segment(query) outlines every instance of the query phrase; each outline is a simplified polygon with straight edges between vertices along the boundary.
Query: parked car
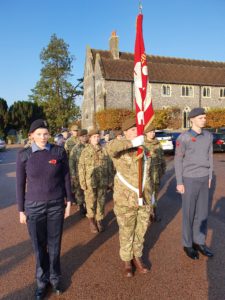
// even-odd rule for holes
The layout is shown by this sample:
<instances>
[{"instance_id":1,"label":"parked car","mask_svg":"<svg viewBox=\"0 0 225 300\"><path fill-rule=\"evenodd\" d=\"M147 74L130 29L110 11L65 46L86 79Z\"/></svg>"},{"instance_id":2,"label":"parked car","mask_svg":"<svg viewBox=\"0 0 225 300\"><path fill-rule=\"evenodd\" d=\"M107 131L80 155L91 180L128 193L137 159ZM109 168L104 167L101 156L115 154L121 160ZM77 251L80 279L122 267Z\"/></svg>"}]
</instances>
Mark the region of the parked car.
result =
<instances>
[{"instance_id":1,"label":"parked car","mask_svg":"<svg viewBox=\"0 0 225 300\"><path fill-rule=\"evenodd\" d=\"M162 130L157 130L155 131L157 140L159 140L162 147L163 151L168 152L173 152L174 150L174 148L172 140L171 134L168 133Z\"/></svg>"},{"instance_id":2,"label":"parked car","mask_svg":"<svg viewBox=\"0 0 225 300\"><path fill-rule=\"evenodd\" d=\"M5 141L1 138L0 139L0 151L4 151L6 149L6 145Z\"/></svg>"},{"instance_id":3,"label":"parked car","mask_svg":"<svg viewBox=\"0 0 225 300\"><path fill-rule=\"evenodd\" d=\"M225 133L213 133L213 152L224 152L225 150Z\"/></svg>"}]
</instances>

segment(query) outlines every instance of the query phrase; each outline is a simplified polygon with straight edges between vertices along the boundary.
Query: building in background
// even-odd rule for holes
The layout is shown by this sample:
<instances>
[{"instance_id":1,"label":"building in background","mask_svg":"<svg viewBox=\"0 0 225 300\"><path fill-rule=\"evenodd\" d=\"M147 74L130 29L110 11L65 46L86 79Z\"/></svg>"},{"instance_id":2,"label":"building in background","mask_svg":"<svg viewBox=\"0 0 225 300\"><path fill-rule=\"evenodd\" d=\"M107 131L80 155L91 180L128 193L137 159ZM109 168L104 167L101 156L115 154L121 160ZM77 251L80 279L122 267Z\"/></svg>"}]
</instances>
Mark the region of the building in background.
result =
<instances>
[{"instance_id":1,"label":"building in background","mask_svg":"<svg viewBox=\"0 0 225 300\"><path fill-rule=\"evenodd\" d=\"M154 109L161 109L171 107L180 108L182 116L182 122L181 127L186 128L188 125L187 117L190 110L194 107L204 107L204 109L225 107L225 62L217 62L168 57L147 55L149 78L148 94L152 97ZM89 128L93 126L95 112L105 109L114 108L124 108L134 110L134 83L133 79L134 59L134 54L119 51L119 39L114 31L109 40L109 50L98 50L87 47L84 74L84 93L82 107L82 128Z\"/></svg>"}]
</instances>

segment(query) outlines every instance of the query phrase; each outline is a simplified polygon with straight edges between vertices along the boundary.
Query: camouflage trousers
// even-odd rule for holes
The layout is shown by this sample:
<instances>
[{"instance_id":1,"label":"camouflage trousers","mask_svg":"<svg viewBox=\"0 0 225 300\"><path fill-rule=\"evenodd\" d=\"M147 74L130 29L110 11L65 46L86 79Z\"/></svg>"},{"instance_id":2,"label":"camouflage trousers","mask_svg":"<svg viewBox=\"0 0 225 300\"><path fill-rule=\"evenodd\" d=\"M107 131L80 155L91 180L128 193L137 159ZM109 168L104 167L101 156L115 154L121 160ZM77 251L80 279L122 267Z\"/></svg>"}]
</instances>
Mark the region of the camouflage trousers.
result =
<instances>
[{"instance_id":1,"label":"camouflage trousers","mask_svg":"<svg viewBox=\"0 0 225 300\"><path fill-rule=\"evenodd\" d=\"M150 217L151 209L150 205L141 206L137 207L127 207L123 206L115 205L114 210L119 228L120 252L120 256L123 261L129 261L136 257L141 257L142 255L144 241L144 237L148 227Z\"/></svg>"},{"instance_id":2,"label":"camouflage trousers","mask_svg":"<svg viewBox=\"0 0 225 300\"><path fill-rule=\"evenodd\" d=\"M98 221L102 220L104 217L105 198L106 196L106 188L88 188L88 189L84 191L85 196L85 200L87 212L86 216L89 218L94 218Z\"/></svg>"},{"instance_id":3,"label":"camouflage trousers","mask_svg":"<svg viewBox=\"0 0 225 300\"><path fill-rule=\"evenodd\" d=\"M84 191L80 188L82 187L78 186L76 187L74 192L77 205L80 205L84 203L84 198L85 200L84 195Z\"/></svg>"}]
</instances>

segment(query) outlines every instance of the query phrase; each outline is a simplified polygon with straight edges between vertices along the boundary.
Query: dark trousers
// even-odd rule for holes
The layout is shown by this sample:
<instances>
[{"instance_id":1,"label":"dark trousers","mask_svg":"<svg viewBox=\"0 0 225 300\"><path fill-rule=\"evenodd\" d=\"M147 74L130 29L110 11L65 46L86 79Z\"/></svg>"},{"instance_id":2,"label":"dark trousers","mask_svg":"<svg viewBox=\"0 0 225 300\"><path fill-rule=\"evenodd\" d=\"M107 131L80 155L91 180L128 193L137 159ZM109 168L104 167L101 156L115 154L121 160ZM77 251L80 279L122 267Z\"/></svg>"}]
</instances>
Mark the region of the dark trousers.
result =
<instances>
[{"instance_id":1,"label":"dark trousers","mask_svg":"<svg viewBox=\"0 0 225 300\"><path fill-rule=\"evenodd\" d=\"M49 282L55 286L59 283L60 273L61 275L60 266L60 259L61 241L63 228L64 214L65 207L64 204L64 199L59 199L46 202L27 202L25 205L25 210L27 217L27 224L29 233L31 238L36 260L36 274L37 284L38 288L44 288Z\"/></svg>"},{"instance_id":2,"label":"dark trousers","mask_svg":"<svg viewBox=\"0 0 225 300\"><path fill-rule=\"evenodd\" d=\"M192 247L193 242L199 244L205 244L207 229L208 208L209 202L209 189L208 185L209 183L209 179L207 175L206 177L194 178L183 178L184 185L185 189L185 193L182 196L182 212L183 216L182 233L183 246L188 247Z\"/></svg>"}]
</instances>

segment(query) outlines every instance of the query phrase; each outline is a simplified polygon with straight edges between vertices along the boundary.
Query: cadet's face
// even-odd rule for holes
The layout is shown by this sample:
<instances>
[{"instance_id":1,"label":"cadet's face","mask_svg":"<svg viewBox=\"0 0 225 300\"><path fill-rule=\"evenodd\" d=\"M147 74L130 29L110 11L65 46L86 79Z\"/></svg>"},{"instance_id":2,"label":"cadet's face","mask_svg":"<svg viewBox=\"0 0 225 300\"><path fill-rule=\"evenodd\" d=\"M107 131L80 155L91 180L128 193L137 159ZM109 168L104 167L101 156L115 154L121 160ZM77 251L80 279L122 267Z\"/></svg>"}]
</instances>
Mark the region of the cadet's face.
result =
<instances>
[{"instance_id":1,"label":"cadet's face","mask_svg":"<svg viewBox=\"0 0 225 300\"><path fill-rule=\"evenodd\" d=\"M116 139L117 138L119 140L123 139L123 136L121 135L117 135Z\"/></svg>"},{"instance_id":2,"label":"cadet's face","mask_svg":"<svg viewBox=\"0 0 225 300\"><path fill-rule=\"evenodd\" d=\"M43 148L45 147L47 143L49 138L49 134L48 129L43 128L40 128L36 129L32 134L31 132L31 137L35 143L36 143L38 147Z\"/></svg>"},{"instance_id":3,"label":"cadet's face","mask_svg":"<svg viewBox=\"0 0 225 300\"><path fill-rule=\"evenodd\" d=\"M146 133L147 140L148 138L150 140L155 138L155 131L150 131Z\"/></svg>"},{"instance_id":4,"label":"cadet's face","mask_svg":"<svg viewBox=\"0 0 225 300\"><path fill-rule=\"evenodd\" d=\"M95 146L99 143L100 139L100 135L99 134L95 134L91 136L90 139L90 143L94 146Z\"/></svg>"},{"instance_id":5,"label":"cadet's face","mask_svg":"<svg viewBox=\"0 0 225 300\"><path fill-rule=\"evenodd\" d=\"M196 127L199 128L204 128L206 124L206 115L198 115L200 116L196 116L196 117L191 119L192 124Z\"/></svg>"},{"instance_id":6,"label":"cadet's face","mask_svg":"<svg viewBox=\"0 0 225 300\"><path fill-rule=\"evenodd\" d=\"M78 131L76 130L72 130L71 132L72 136L77 137L78 133Z\"/></svg>"},{"instance_id":7,"label":"cadet's face","mask_svg":"<svg viewBox=\"0 0 225 300\"><path fill-rule=\"evenodd\" d=\"M124 136L125 134L126 139L131 140L133 140L136 136L137 138L137 127L134 127L130 128L128 130L124 131Z\"/></svg>"},{"instance_id":8,"label":"cadet's face","mask_svg":"<svg viewBox=\"0 0 225 300\"><path fill-rule=\"evenodd\" d=\"M109 139L109 134L106 134L104 137L105 141L107 141L108 143Z\"/></svg>"},{"instance_id":9,"label":"cadet's face","mask_svg":"<svg viewBox=\"0 0 225 300\"><path fill-rule=\"evenodd\" d=\"M79 137L81 143L85 144L86 142L87 144L88 139L88 135L84 135Z\"/></svg>"}]
</instances>

